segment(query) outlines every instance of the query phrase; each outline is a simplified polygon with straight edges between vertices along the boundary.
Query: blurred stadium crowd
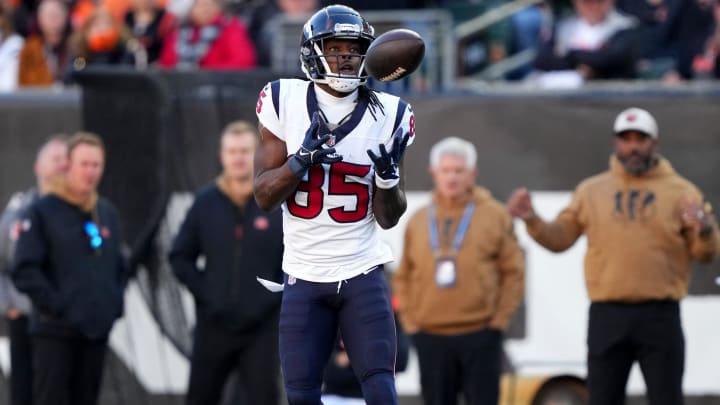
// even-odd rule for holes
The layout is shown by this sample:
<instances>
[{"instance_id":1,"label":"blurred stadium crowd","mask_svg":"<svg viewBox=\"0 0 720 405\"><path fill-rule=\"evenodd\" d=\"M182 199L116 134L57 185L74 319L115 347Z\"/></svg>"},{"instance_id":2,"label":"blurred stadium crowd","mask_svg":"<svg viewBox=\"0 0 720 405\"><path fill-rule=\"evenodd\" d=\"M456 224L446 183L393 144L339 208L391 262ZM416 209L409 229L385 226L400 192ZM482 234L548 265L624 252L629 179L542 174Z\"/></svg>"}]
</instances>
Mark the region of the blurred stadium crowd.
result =
<instances>
[{"instance_id":1,"label":"blurred stadium crowd","mask_svg":"<svg viewBox=\"0 0 720 405\"><path fill-rule=\"evenodd\" d=\"M652 79L670 83L698 78L720 78L720 3L716 0L474 0L393 0L389 1L340 1L359 10L443 9L450 13L455 27L512 3L517 3L515 9L468 38L456 38L458 65L455 73L459 76L469 76L495 64L506 64L495 80L532 80L548 86L567 86L593 79ZM0 5L0 91L6 92L21 88L72 85L74 80L73 74L90 66L133 66L138 69L250 69L272 67L273 36L278 33L270 22L276 17L304 16L326 5L326 0L1 0Z\"/></svg>"}]
</instances>

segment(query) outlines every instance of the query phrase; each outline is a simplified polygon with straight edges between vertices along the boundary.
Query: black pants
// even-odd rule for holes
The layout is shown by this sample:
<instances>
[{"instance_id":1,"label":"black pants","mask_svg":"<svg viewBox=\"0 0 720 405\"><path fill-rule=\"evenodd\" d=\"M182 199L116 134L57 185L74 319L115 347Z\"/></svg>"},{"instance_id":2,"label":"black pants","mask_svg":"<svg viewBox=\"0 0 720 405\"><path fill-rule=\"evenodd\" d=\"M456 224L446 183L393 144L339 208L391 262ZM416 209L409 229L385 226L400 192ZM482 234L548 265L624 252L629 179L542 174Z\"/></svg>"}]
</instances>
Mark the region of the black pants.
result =
<instances>
[{"instance_id":1,"label":"black pants","mask_svg":"<svg viewBox=\"0 0 720 405\"><path fill-rule=\"evenodd\" d=\"M9 388L10 401L10 405L32 405L32 393L33 389L32 374L32 347L31 338L28 332L28 318L25 316L21 316L15 319L8 319L10 346L10 354L11 372Z\"/></svg>"},{"instance_id":2,"label":"black pants","mask_svg":"<svg viewBox=\"0 0 720 405\"><path fill-rule=\"evenodd\" d=\"M466 405L494 405L498 403L502 350L502 333L496 330L487 329L462 335L448 336L418 333L413 336L413 342L417 350L421 377L422 396L425 405L456 405L458 401L458 393L463 392Z\"/></svg>"},{"instance_id":3,"label":"black pants","mask_svg":"<svg viewBox=\"0 0 720 405\"><path fill-rule=\"evenodd\" d=\"M618 303L593 303L590 308L588 338L588 385L591 405L624 405L627 380L633 363L638 361L647 389L647 394L650 405L679 405L683 404L682 382L684 367L684 340L678 303L673 301L656 301L636 304Z\"/></svg>"},{"instance_id":4,"label":"black pants","mask_svg":"<svg viewBox=\"0 0 720 405\"><path fill-rule=\"evenodd\" d=\"M279 397L279 369L277 327L277 318L270 318L254 332L234 333L208 319L200 318L195 329L190 378L187 397L187 405L216 405L220 403L226 382L233 371L238 371L236 393L235 397L245 399L237 403L277 405Z\"/></svg>"},{"instance_id":5,"label":"black pants","mask_svg":"<svg viewBox=\"0 0 720 405\"><path fill-rule=\"evenodd\" d=\"M103 368L107 345L105 340L70 339L44 336L33 336L34 395L34 405L96 405L98 397L102 378Z\"/></svg>"}]
</instances>

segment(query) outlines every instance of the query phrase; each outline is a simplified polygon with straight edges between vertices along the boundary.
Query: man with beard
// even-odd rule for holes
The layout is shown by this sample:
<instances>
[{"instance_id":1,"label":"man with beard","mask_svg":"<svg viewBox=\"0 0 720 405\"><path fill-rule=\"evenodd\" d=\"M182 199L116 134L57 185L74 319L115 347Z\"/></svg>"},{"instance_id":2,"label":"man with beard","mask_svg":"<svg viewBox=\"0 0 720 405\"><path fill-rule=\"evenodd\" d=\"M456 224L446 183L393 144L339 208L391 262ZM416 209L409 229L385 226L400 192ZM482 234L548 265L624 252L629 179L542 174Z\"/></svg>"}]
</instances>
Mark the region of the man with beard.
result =
<instances>
[{"instance_id":1,"label":"man with beard","mask_svg":"<svg viewBox=\"0 0 720 405\"><path fill-rule=\"evenodd\" d=\"M583 181L576 189L571 202L553 222L546 222L535 214L528 191L524 188L514 191L507 204L512 215L524 219L529 235L547 249L557 252L569 249L582 233L587 236L588 249L585 260L585 275L587 291L590 299L588 338L588 385L591 405L624 403L626 382L632 365L637 360L644 377L650 405L678 405L683 403L682 381L684 365L684 341L678 302L687 294L690 275L690 260L710 262L720 252L718 228L709 204L703 204L703 196L696 186L676 173L668 161L656 153L658 129L654 118L646 110L631 108L619 113L614 125L614 154L610 157L610 170Z\"/></svg>"}]
</instances>

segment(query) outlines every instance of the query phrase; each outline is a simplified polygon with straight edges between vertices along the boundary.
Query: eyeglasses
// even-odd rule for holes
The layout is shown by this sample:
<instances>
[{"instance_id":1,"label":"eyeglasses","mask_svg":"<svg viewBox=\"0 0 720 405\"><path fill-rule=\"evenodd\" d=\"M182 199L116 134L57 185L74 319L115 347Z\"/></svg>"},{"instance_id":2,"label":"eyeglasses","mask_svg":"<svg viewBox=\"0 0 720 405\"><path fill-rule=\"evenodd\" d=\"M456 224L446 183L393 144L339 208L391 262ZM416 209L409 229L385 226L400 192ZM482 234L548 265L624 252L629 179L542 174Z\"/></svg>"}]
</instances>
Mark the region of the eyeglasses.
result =
<instances>
[{"instance_id":1,"label":"eyeglasses","mask_svg":"<svg viewBox=\"0 0 720 405\"><path fill-rule=\"evenodd\" d=\"M100 236L100 231L96 223L91 221L85 222L84 228L85 232L89 239L90 247L95 250L101 248L103 243L103 239L101 235Z\"/></svg>"}]
</instances>

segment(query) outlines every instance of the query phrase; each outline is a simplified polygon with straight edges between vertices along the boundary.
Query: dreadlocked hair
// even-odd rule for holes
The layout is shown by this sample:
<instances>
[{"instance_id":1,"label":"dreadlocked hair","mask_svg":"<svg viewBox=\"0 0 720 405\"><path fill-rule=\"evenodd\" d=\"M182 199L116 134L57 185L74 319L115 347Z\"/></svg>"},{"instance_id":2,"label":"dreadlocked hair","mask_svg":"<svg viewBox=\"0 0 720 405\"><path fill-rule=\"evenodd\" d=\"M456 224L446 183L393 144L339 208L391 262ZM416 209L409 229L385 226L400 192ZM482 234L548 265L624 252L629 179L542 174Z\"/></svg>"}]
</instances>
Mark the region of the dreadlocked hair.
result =
<instances>
[{"instance_id":1,"label":"dreadlocked hair","mask_svg":"<svg viewBox=\"0 0 720 405\"><path fill-rule=\"evenodd\" d=\"M377 97L377 91L371 88L366 85L362 85L358 87L358 98L366 101L368 105L370 113L375 121L377 121L376 113L378 108L383 115L385 114L384 107Z\"/></svg>"}]
</instances>

